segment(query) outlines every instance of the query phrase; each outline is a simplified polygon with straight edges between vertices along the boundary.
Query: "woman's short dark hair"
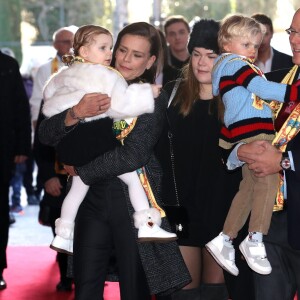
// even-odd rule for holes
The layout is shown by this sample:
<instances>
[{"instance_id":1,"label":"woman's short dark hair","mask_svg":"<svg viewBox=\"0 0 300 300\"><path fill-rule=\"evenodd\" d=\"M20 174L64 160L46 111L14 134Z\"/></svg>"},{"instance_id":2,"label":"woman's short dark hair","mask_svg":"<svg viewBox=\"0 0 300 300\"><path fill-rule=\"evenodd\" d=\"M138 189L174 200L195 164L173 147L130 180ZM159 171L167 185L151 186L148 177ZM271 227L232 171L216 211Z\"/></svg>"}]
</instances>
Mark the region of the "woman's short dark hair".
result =
<instances>
[{"instance_id":1,"label":"woman's short dark hair","mask_svg":"<svg viewBox=\"0 0 300 300\"><path fill-rule=\"evenodd\" d=\"M155 55L156 59L151 68L145 71L139 78L141 80L145 82L154 83L156 77L158 66L161 60L160 58L162 54L160 37L158 32L156 28L150 24L145 22L135 22L124 27L119 33L114 47L111 66L115 67L115 58L116 52L119 47L121 40L126 34L140 36L145 38L149 41L150 45L150 56Z\"/></svg>"}]
</instances>

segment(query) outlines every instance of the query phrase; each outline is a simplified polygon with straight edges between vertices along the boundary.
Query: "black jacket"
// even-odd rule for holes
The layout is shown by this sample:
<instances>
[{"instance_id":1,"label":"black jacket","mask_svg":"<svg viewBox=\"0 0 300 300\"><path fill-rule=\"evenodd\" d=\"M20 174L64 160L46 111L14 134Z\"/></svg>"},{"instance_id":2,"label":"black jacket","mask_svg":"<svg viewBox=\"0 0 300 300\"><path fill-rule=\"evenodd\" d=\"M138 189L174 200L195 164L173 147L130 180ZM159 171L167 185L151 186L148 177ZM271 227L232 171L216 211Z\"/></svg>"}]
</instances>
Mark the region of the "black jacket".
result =
<instances>
[{"instance_id":1,"label":"black jacket","mask_svg":"<svg viewBox=\"0 0 300 300\"><path fill-rule=\"evenodd\" d=\"M272 60L271 71L273 71L285 68L289 68L293 66L294 65L291 56L284 53L280 52L273 48L273 51L274 55Z\"/></svg>"},{"instance_id":2,"label":"black jacket","mask_svg":"<svg viewBox=\"0 0 300 300\"><path fill-rule=\"evenodd\" d=\"M0 79L1 83L0 94L0 104L1 106L0 113L0 183L7 183L11 177L13 169L13 160L16 155L24 155L29 156L31 151L31 126L29 102L26 93L21 75L19 71L19 66L16 60L0 52Z\"/></svg>"},{"instance_id":3,"label":"black jacket","mask_svg":"<svg viewBox=\"0 0 300 300\"><path fill-rule=\"evenodd\" d=\"M300 250L300 238L299 240L300 232L299 226L300 208L300 145L300 133L295 138L288 143L286 151L291 151L295 168L295 171L289 170L285 171L287 186L287 194L286 205L288 220L288 240L291 246L296 249ZM284 69L280 70L266 74L268 80L271 80L276 82L280 82L289 71L291 69ZM295 79L299 78L300 69L298 69Z\"/></svg>"}]
</instances>

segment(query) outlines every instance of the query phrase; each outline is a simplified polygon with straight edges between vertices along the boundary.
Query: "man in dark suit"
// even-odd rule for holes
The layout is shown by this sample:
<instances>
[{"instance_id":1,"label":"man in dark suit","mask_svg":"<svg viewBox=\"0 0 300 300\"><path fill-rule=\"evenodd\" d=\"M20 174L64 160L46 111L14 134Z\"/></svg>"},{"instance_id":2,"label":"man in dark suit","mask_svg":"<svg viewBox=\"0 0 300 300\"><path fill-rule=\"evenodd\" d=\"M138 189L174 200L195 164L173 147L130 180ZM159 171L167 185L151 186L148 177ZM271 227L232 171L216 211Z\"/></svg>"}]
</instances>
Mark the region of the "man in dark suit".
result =
<instances>
[{"instance_id":1,"label":"man in dark suit","mask_svg":"<svg viewBox=\"0 0 300 300\"><path fill-rule=\"evenodd\" d=\"M13 174L14 164L21 163L25 161L29 155L31 150L31 127L29 103L24 86L17 61L13 58L0 52L0 79L1 83L0 96L1 109L0 110L0 290L6 289L6 283L3 277L3 272L7 265L6 250L8 241L9 221L9 190L10 180Z\"/></svg>"},{"instance_id":2,"label":"man in dark suit","mask_svg":"<svg viewBox=\"0 0 300 300\"><path fill-rule=\"evenodd\" d=\"M251 16L251 17L260 23L264 25L266 31L265 32L263 40L259 48L258 52L258 56L255 64L265 73L276 70L285 68L289 68L293 66L293 62L291 56L284 53L278 51L271 46L271 40L273 36L273 26L272 21L267 15L261 14L255 14Z\"/></svg>"},{"instance_id":3,"label":"man in dark suit","mask_svg":"<svg viewBox=\"0 0 300 300\"><path fill-rule=\"evenodd\" d=\"M41 203L42 208L45 204L49 210L48 221L52 229L53 234L55 235L55 220L59 218L62 204L66 194L68 175L64 169L62 164L56 160L57 155L54 147L48 146L41 143L37 134L40 124L45 117L43 115L40 109L36 125L36 131L34 137L34 154L39 171L38 175L38 179L44 188L44 194ZM67 264L68 256L67 254L57 252L57 262L59 267L60 279L56 287L57 291L67 292L72 290L72 279L67 277Z\"/></svg>"},{"instance_id":4,"label":"man in dark suit","mask_svg":"<svg viewBox=\"0 0 300 300\"><path fill-rule=\"evenodd\" d=\"M300 134L298 134L288 143L285 151L283 154L270 144L262 141L258 141L240 146L237 152L239 160L247 162L250 169L254 170L258 177L262 177L267 175L276 173L283 170L285 175L286 185L286 195L284 203L284 210L273 212L271 224L268 235L265 236L264 240L268 257L273 269L270 275L261 275L254 273L255 297L256 300L267 300L282 299L287 300L294 299L295 294L300 288L300 232L299 228L300 210ZM287 31L293 55L293 63L297 66L289 73L290 69L280 70L267 74L267 79L279 82L288 74L293 74L293 83L300 78L299 70L300 62L300 9L298 9L294 15L290 28Z\"/></svg>"}]
</instances>

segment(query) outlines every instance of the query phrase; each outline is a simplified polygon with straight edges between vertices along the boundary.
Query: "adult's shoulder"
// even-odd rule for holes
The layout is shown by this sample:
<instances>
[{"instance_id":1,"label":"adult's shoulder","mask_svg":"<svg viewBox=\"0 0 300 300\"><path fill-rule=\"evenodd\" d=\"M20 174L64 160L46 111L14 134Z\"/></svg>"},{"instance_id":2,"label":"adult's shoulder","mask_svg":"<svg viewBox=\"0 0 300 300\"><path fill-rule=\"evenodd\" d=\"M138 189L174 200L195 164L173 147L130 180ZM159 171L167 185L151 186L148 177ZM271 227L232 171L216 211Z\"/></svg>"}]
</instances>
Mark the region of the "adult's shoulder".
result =
<instances>
[{"instance_id":1,"label":"adult's shoulder","mask_svg":"<svg viewBox=\"0 0 300 300\"><path fill-rule=\"evenodd\" d=\"M165 65L163 69L163 86L164 86L168 83L175 80L180 77L181 77L181 71L180 71L172 66L170 65Z\"/></svg>"},{"instance_id":2,"label":"adult's shoulder","mask_svg":"<svg viewBox=\"0 0 300 300\"><path fill-rule=\"evenodd\" d=\"M273 49L273 53L272 66L272 71L275 70L286 68L289 68L293 66L292 56L289 55L272 48Z\"/></svg>"},{"instance_id":3,"label":"adult's shoulder","mask_svg":"<svg viewBox=\"0 0 300 300\"><path fill-rule=\"evenodd\" d=\"M5 69L9 66L10 67L18 68L19 70L19 65L16 59L10 56L5 54L0 51L0 63L1 61L0 68L1 66L4 70Z\"/></svg>"},{"instance_id":4,"label":"adult's shoulder","mask_svg":"<svg viewBox=\"0 0 300 300\"><path fill-rule=\"evenodd\" d=\"M292 68L285 68L274 71L270 71L272 72L265 73L266 78L271 81L277 82L281 82L282 80L287 74L291 69ZM299 75L299 70L297 72Z\"/></svg>"}]
</instances>

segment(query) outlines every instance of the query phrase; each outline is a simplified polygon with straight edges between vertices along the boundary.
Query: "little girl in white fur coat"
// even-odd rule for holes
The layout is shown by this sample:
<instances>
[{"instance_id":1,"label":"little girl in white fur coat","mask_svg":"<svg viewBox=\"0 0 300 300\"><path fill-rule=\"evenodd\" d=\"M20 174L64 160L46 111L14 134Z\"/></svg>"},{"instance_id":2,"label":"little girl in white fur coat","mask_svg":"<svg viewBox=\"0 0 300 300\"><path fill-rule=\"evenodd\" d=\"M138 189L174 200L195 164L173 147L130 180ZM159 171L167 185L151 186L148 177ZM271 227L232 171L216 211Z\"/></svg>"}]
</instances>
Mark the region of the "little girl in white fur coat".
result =
<instances>
[{"instance_id":1,"label":"little girl in white fur coat","mask_svg":"<svg viewBox=\"0 0 300 300\"><path fill-rule=\"evenodd\" d=\"M151 113L154 109L154 97L158 97L160 87L148 84L133 84L129 85L118 71L110 67L98 64L88 63L89 59L85 52L81 53L81 57L73 57L72 64L68 67L64 67L52 76L46 84L44 90L44 103L42 111L46 117L50 117L67 109L72 110L73 106L77 104L84 95L88 93L99 92L107 94L111 97L111 107L106 113L83 119L87 122L102 118L109 117L115 120L124 119L129 125L133 120L133 118L144 113ZM168 232L159 227L161 223L161 215L158 209L154 207L150 208L149 202L136 171L117 176L128 185L128 189L131 202L135 212L133 217L135 226L138 230L138 237L140 241L152 241L167 242L177 239L176 234ZM73 237L74 221L79 207L90 187L83 183L78 175L73 178L71 189L64 200L61 211L61 217L54 222L56 226L55 231L56 235L50 247L57 251L71 254L73 251ZM81 31L81 36L85 31L98 30L103 29L102 27L93 25L85 25L80 28L75 35L74 46L76 43L76 34ZM92 43L103 43L103 38L109 39L110 35L102 32L96 32ZM85 46L89 49L90 40ZM101 63L105 63L104 58Z\"/></svg>"}]
</instances>

